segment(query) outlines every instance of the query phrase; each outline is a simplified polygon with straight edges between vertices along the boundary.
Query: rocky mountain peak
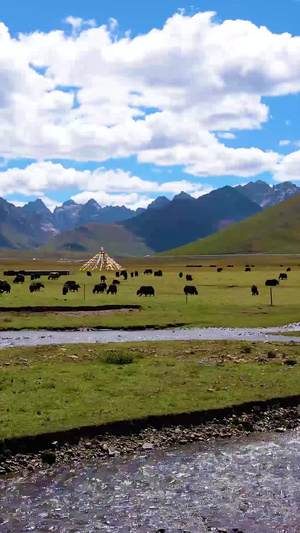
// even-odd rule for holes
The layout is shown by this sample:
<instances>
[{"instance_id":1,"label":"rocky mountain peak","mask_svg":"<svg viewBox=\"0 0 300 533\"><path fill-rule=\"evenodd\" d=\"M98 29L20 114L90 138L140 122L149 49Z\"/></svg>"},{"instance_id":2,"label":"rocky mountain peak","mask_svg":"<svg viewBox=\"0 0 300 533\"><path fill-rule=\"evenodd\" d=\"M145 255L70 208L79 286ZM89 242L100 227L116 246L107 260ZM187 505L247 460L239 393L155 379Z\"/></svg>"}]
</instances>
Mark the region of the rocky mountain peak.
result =
<instances>
[{"instance_id":1,"label":"rocky mountain peak","mask_svg":"<svg viewBox=\"0 0 300 533\"><path fill-rule=\"evenodd\" d=\"M300 193L300 187L289 181L277 184L271 186L261 180L257 180L259 181L251 182L245 185L240 185L236 187L237 190L259 205L264 209L270 207L290 198L295 195Z\"/></svg>"},{"instance_id":2,"label":"rocky mountain peak","mask_svg":"<svg viewBox=\"0 0 300 533\"><path fill-rule=\"evenodd\" d=\"M179 201L185 201L187 200L194 201L194 198L190 195L183 191L180 192L180 193L174 196L172 201L174 202Z\"/></svg>"},{"instance_id":3,"label":"rocky mountain peak","mask_svg":"<svg viewBox=\"0 0 300 533\"><path fill-rule=\"evenodd\" d=\"M70 199L66 201L62 204L62 206L67 207L72 206L76 206L78 205L74 200Z\"/></svg>"},{"instance_id":4,"label":"rocky mountain peak","mask_svg":"<svg viewBox=\"0 0 300 533\"><path fill-rule=\"evenodd\" d=\"M85 208L89 208L98 209L96 210L102 209L101 207L95 199L91 198L91 199L87 201L84 205Z\"/></svg>"},{"instance_id":5,"label":"rocky mountain peak","mask_svg":"<svg viewBox=\"0 0 300 533\"><path fill-rule=\"evenodd\" d=\"M148 209L161 209L166 207L170 204L170 200L165 196L158 196L154 201L149 204Z\"/></svg>"},{"instance_id":6,"label":"rocky mountain peak","mask_svg":"<svg viewBox=\"0 0 300 533\"><path fill-rule=\"evenodd\" d=\"M51 213L44 203L40 198L35 199L37 200L31 201L30 201L22 207L23 210L28 212L37 213Z\"/></svg>"}]
</instances>

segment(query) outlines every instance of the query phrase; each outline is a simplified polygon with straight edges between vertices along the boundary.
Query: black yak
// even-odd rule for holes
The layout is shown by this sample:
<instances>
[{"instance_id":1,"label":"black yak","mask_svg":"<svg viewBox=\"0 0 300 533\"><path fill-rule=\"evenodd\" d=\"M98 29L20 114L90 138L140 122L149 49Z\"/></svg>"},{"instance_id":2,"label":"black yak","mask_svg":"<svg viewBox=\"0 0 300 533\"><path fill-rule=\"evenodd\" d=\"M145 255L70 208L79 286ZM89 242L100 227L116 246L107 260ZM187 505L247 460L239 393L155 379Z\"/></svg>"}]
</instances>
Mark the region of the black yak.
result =
<instances>
[{"instance_id":1,"label":"black yak","mask_svg":"<svg viewBox=\"0 0 300 533\"><path fill-rule=\"evenodd\" d=\"M107 292L107 294L112 294L116 295L117 293L117 285L113 284L111 284L108 289Z\"/></svg>"},{"instance_id":2,"label":"black yak","mask_svg":"<svg viewBox=\"0 0 300 533\"><path fill-rule=\"evenodd\" d=\"M256 285L252 285L251 290L252 295L259 295L258 289Z\"/></svg>"},{"instance_id":3,"label":"black yak","mask_svg":"<svg viewBox=\"0 0 300 533\"><path fill-rule=\"evenodd\" d=\"M288 277L286 273L280 273L279 278L277 279L282 280L286 280Z\"/></svg>"},{"instance_id":4,"label":"black yak","mask_svg":"<svg viewBox=\"0 0 300 533\"><path fill-rule=\"evenodd\" d=\"M184 288L184 294L187 295L198 295L198 292L195 286L187 286L187 284Z\"/></svg>"},{"instance_id":5,"label":"black yak","mask_svg":"<svg viewBox=\"0 0 300 533\"><path fill-rule=\"evenodd\" d=\"M265 286L275 286L279 285L279 281L276 279L269 279L265 281Z\"/></svg>"},{"instance_id":6,"label":"black yak","mask_svg":"<svg viewBox=\"0 0 300 533\"><path fill-rule=\"evenodd\" d=\"M144 295L145 296L155 296L155 291L153 287L151 286L141 286L139 290L138 290L136 294L140 296Z\"/></svg>"},{"instance_id":7,"label":"black yak","mask_svg":"<svg viewBox=\"0 0 300 533\"><path fill-rule=\"evenodd\" d=\"M103 293L105 292L107 288L107 285L104 281L103 283L97 284L94 286L93 293L96 294Z\"/></svg>"}]
</instances>

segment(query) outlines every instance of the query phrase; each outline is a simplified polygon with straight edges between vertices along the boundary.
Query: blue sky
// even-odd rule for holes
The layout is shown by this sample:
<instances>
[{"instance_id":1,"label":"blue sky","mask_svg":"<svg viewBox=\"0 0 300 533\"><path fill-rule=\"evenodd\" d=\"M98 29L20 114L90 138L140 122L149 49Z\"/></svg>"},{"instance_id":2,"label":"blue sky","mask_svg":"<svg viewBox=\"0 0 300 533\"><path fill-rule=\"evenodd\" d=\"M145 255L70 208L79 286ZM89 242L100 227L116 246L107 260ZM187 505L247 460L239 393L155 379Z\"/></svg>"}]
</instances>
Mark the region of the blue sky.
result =
<instances>
[{"instance_id":1,"label":"blue sky","mask_svg":"<svg viewBox=\"0 0 300 533\"><path fill-rule=\"evenodd\" d=\"M102 204L145 206L154 198L162 194L171 197L183 189L197 197L217 187L262 179L274 184L287 180L300 181L300 134L299 130L300 50L299 26L300 2L295 0L202 0L197 3L145 1L54 0L50 3L33 0L1 1L0 13L0 195L19 204L41 196L50 208L71 197L81 203L93 197Z\"/></svg>"}]
</instances>

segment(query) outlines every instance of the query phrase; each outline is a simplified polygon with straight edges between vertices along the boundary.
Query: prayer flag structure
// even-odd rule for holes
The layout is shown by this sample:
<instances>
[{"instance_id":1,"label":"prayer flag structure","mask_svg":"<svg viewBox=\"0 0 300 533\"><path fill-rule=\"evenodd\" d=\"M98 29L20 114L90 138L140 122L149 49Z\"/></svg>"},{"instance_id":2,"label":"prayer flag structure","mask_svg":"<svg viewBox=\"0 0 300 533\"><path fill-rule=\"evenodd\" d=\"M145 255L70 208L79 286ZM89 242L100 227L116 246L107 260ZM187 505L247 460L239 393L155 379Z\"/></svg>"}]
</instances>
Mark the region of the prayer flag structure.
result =
<instances>
[{"instance_id":1,"label":"prayer flag structure","mask_svg":"<svg viewBox=\"0 0 300 533\"><path fill-rule=\"evenodd\" d=\"M103 247L101 247L100 251L92 258L83 265L81 266L79 270L84 271L88 270L92 271L97 269L106 271L109 270L120 270L122 267L104 251Z\"/></svg>"}]
</instances>

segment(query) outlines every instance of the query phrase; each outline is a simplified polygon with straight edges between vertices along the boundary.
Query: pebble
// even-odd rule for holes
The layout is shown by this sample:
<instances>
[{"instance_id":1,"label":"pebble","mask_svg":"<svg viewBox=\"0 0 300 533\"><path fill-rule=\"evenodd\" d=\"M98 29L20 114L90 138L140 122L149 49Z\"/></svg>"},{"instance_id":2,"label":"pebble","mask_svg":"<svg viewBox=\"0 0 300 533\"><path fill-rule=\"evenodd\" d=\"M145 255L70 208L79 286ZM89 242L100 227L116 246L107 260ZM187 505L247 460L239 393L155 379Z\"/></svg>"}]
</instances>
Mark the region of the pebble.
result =
<instances>
[{"instance_id":1,"label":"pebble","mask_svg":"<svg viewBox=\"0 0 300 533\"><path fill-rule=\"evenodd\" d=\"M142 447L143 450L150 450L154 448L154 445L151 443L147 442L143 444Z\"/></svg>"}]
</instances>

